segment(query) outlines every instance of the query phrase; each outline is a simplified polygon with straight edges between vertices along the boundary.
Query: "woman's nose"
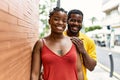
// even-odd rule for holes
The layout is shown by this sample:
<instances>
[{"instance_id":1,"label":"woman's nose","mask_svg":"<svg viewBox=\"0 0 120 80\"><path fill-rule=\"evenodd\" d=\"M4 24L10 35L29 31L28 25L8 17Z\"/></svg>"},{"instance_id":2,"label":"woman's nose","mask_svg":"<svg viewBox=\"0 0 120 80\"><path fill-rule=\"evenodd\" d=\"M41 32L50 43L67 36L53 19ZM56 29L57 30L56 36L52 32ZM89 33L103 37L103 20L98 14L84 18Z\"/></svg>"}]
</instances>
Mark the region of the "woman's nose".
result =
<instances>
[{"instance_id":1,"label":"woman's nose","mask_svg":"<svg viewBox=\"0 0 120 80\"><path fill-rule=\"evenodd\" d=\"M63 24L63 21L61 20L58 21L59 24Z\"/></svg>"}]
</instances>

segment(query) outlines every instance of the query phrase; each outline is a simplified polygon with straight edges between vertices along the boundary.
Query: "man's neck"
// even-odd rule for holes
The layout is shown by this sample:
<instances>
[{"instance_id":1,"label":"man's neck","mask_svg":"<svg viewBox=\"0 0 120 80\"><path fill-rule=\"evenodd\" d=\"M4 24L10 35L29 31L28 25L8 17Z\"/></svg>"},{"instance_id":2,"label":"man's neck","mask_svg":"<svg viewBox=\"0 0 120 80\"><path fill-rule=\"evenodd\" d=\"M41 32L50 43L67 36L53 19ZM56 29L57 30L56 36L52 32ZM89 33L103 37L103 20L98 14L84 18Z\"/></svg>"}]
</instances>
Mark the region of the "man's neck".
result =
<instances>
[{"instance_id":1,"label":"man's neck","mask_svg":"<svg viewBox=\"0 0 120 80\"><path fill-rule=\"evenodd\" d=\"M70 37L78 37L79 35L79 33L75 34L74 34L67 30L67 35Z\"/></svg>"}]
</instances>

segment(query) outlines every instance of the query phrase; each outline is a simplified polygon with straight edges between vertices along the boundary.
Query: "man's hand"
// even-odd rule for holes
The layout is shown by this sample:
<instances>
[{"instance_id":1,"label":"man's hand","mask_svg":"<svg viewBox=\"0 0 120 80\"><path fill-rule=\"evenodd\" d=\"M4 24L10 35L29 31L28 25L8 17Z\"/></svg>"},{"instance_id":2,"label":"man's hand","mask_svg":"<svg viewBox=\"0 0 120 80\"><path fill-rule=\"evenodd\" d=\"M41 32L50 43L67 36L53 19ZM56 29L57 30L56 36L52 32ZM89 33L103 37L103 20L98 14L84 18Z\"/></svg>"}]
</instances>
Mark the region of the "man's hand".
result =
<instances>
[{"instance_id":1,"label":"man's hand","mask_svg":"<svg viewBox=\"0 0 120 80\"><path fill-rule=\"evenodd\" d=\"M75 45L79 53L84 54L86 51L84 47L84 45L82 39L81 40L77 37L71 37L71 40Z\"/></svg>"},{"instance_id":2,"label":"man's hand","mask_svg":"<svg viewBox=\"0 0 120 80\"><path fill-rule=\"evenodd\" d=\"M72 42L76 45L77 51L82 54L83 62L84 66L91 71L94 70L94 69L96 65L97 64L95 60L90 57L84 47L83 41L76 37L71 37Z\"/></svg>"}]
</instances>

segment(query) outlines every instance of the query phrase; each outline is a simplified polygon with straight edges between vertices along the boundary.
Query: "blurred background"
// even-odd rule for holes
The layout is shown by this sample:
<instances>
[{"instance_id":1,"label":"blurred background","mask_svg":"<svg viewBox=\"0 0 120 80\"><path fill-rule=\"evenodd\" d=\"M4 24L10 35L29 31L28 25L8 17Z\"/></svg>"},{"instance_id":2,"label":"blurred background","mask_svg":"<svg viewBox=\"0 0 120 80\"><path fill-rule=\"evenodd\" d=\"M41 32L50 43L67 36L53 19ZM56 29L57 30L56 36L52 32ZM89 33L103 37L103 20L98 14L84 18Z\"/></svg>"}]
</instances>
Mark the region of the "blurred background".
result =
<instances>
[{"instance_id":1,"label":"blurred background","mask_svg":"<svg viewBox=\"0 0 120 80\"><path fill-rule=\"evenodd\" d=\"M51 2L49 2L49 0L44 1L42 0L39 2L44 4L40 4L39 9L40 7L40 14L43 14L41 15L40 16L40 29L41 37L45 34L50 33L47 31L48 27L48 23L47 23L49 11L54 7L57 5L63 8L68 11L72 9L77 9L81 10L84 14L84 16L83 27L82 32L86 33L89 37L93 38L98 46L109 47L113 48L117 48L118 49L120 45L120 31L119 33L120 27L120 0L96 0L89 0L91 1L85 0L81 0L69 1L69 2L66 0L51 0ZM46 33L43 32L46 31Z\"/></svg>"},{"instance_id":2,"label":"blurred background","mask_svg":"<svg viewBox=\"0 0 120 80\"><path fill-rule=\"evenodd\" d=\"M63 8L68 11L72 9L80 9L84 14L83 27L81 31L90 37L95 41L97 54L97 61L98 63L94 71L90 72L88 70L88 74L89 80L120 80L120 64L119 59L120 61L120 0L0 0L0 80L30 80L31 62L32 56L32 52L34 45L38 39L48 35L50 30L48 22L48 18L49 12L52 8L57 6Z\"/></svg>"}]
</instances>

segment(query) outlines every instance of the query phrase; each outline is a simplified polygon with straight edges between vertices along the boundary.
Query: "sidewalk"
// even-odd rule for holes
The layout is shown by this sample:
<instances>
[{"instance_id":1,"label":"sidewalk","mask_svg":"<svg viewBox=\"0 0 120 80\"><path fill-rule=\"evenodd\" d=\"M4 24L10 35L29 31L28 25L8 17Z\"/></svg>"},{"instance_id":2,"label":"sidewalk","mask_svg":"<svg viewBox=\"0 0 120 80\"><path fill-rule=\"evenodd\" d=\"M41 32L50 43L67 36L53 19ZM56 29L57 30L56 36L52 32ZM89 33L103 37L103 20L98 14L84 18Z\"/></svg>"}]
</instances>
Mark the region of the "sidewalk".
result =
<instances>
[{"instance_id":1,"label":"sidewalk","mask_svg":"<svg viewBox=\"0 0 120 80\"><path fill-rule=\"evenodd\" d=\"M88 80L120 80L120 79L115 78L114 76L110 77L110 73L101 68L99 64L95 67L94 71L90 72L91 71L87 71L88 73L87 72L88 76Z\"/></svg>"}]
</instances>

